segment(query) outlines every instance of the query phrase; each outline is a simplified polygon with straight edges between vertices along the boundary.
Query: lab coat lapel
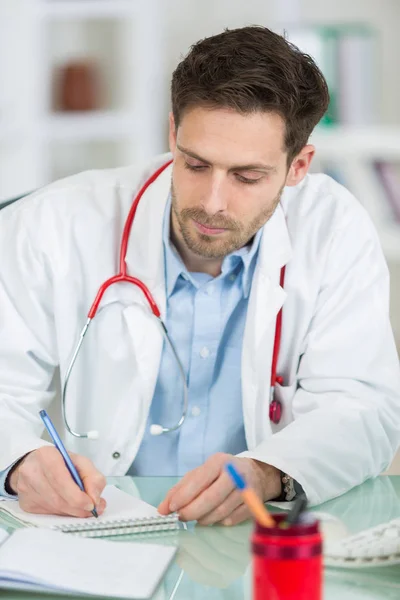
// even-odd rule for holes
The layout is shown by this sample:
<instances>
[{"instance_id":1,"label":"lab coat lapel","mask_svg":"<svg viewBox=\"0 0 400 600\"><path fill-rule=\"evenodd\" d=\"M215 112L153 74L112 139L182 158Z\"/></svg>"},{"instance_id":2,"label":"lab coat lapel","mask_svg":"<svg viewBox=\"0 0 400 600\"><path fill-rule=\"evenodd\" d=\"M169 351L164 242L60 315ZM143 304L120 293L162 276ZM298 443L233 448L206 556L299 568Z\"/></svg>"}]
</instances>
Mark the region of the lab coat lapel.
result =
<instances>
[{"instance_id":1,"label":"lab coat lapel","mask_svg":"<svg viewBox=\"0 0 400 600\"><path fill-rule=\"evenodd\" d=\"M125 261L128 275L137 278L145 284L156 302L164 319L165 316L166 305L165 290L164 257L162 237L163 218L166 204L169 196L172 171L172 165L169 165L147 189L140 199L130 233ZM101 303L101 309L114 302L119 302L124 305L138 303L149 306L142 291L133 285L126 283L119 283L110 287L105 294ZM157 162L152 165L152 169L147 173L137 188L137 193L150 176L160 167L171 159L171 155L168 153L161 156Z\"/></svg>"},{"instance_id":2,"label":"lab coat lapel","mask_svg":"<svg viewBox=\"0 0 400 600\"><path fill-rule=\"evenodd\" d=\"M163 222L165 207L170 190L172 166L168 166L147 189L140 200L132 227L128 245L126 258L127 270L129 274L139 279L147 286L161 313L161 317L165 319L166 303L163 240ZM130 285L129 293L130 301L123 309L123 314L135 358L140 379L135 381L135 388L132 392L144 412L142 418L146 415L151 403L158 374L163 342L162 330L158 319L154 316L142 291ZM122 300L127 290L120 289L119 293ZM169 159L168 155L163 157L163 164ZM155 165L154 171L159 167Z\"/></svg>"},{"instance_id":3,"label":"lab coat lapel","mask_svg":"<svg viewBox=\"0 0 400 600\"><path fill-rule=\"evenodd\" d=\"M242 363L242 378L243 412L248 449L252 449L271 433L269 417L269 396L272 356L275 333L276 317L286 298L286 293L280 285L280 270L290 260L292 253L290 241L282 206L279 204L274 214L264 227L255 273L253 279L249 301L243 344Z\"/></svg>"},{"instance_id":4,"label":"lab coat lapel","mask_svg":"<svg viewBox=\"0 0 400 600\"><path fill-rule=\"evenodd\" d=\"M147 189L140 200L132 227L127 250L126 262L129 273L138 278L145 283L154 296L156 301L161 303L160 310L165 316L165 288L164 257L162 235L163 222L165 207L170 191L172 171L172 165L169 165ZM164 155L162 164L170 159L170 155ZM157 165L154 170L158 169Z\"/></svg>"}]
</instances>

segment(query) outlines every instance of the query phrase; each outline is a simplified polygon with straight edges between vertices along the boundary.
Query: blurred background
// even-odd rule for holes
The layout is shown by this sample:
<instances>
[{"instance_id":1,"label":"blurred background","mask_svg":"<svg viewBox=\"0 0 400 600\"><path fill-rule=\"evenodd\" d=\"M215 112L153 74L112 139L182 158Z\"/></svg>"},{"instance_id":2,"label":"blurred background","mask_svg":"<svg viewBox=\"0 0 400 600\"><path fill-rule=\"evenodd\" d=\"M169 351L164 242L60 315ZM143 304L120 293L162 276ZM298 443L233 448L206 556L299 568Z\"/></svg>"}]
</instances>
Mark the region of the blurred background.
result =
<instances>
[{"instance_id":1,"label":"blurred background","mask_svg":"<svg viewBox=\"0 0 400 600\"><path fill-rule=\"evenodd\" d=\"M391 315L397 343L400 349L400 72L398 65L400 49L400 2L396 0L253 0L39 0L0 0L0 203L62 177L87 169L125 165L166 150L170 76L177 63L195 41L229 28L252 24L262 24L286 35L288 39L313 56L326 76L332 99L328 113L311 137L318 150L312 170L326 172L347 186L367 208L376 224L392 276Z\"/></svg>"}]
</instances>

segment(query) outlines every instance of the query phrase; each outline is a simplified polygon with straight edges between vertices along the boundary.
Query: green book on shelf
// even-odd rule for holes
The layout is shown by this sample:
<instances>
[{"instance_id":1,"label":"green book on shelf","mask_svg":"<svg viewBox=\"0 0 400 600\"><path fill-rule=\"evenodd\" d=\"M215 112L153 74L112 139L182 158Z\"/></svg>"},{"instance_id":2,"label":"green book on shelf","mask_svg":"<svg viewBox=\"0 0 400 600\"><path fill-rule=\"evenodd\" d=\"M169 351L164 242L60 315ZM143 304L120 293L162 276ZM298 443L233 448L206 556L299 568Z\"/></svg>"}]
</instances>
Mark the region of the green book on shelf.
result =
<instances>
[{"instance_id":1,"label":"green book on shelf","mask_svg":"<svg viewBox=\"0 0 400 600\"><path fill-rule=\"evenodd\" d=\"M309 25L295 26L287 31L288 40L313 58L323 73L327 82L330 94L330 103L326 113L320 122L320 126L332 126L340 124L355 125L362 125L371 124L375 118L377 101L376 96L376 77L377 49L376 36L372 27L361 24L343 24L338 25Z\"/></svg>"},{"instance_id":2,"label":"green book on shelf","mask_svg":"<svg viewBox=\"0 0 400 600\"><path fill-rule=\"evenodd\" d=\"M339 31L336 27L314 26L311 25L291 28L288 33L288 40L296 46L303 52L311 56L321 70L327 82L330 95L330 101L328 109L321 121L321 125L331 126L339 124L339 117L337 107L337 100L339 76L338 71L338 45Z\"/></svg>"}]
</instances>

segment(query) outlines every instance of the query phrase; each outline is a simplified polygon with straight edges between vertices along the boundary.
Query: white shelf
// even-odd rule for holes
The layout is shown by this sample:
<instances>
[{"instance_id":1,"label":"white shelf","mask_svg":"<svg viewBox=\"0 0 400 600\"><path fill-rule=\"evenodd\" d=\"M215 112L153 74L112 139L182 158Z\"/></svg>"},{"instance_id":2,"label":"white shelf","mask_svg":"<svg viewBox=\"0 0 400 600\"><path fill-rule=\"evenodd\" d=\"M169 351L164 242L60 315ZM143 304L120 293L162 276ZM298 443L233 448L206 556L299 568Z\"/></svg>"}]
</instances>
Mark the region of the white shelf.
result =
<instances>
[{"instance_id":1,"label":"white shelf","mask_svg":"<svg viewBox=\"0 0 400 600\"><path fill-rule=\"evenodd\" d=\"M0 0L0 35L5 51L0 54L1 87L0 100L0 198L16 196L21 191L38 188L50 182L60 173L133 162L139 157L145 159L163 150L165 132L162 125L169 111L164 91L165 21L161 14L165 6L163 0L13 0L5 2ZM100 94L103 110L78 113L53 113L55 78L58 66L83 56L95 60L101 73L102 90Z\"/></svg>"},{"instance_id":2,"label":"white shelf","mask_svg":"<svg viewBox=\"0 0 400 600\"><path fill-rule=\"evenodd\" d=\"M24 139L35 139L49 141L57 140L64 141L72 140L78 142L104 140L116 141L134 137L138 134L140 123L133 113L128 113L120 111L95 111L87 112L54 113L34 123L23 125L15 123L0 125L0 143L16 141L20 142Z\"/></svg>"},{"instance_id":3,"label":"white shelf","mask_svg":"<svg viewBox=\"0 0 400 600\"><path fill-rule=\"evenodd\" d=\"M337 128L330 130L318 130L311 136L310 140L316 147L318 158L324 159L341 160L352 158L362 161L378 159L385 160L400 160L400 128L377 127L368 129ZM115 139L125 138L135 134L140 122L133 113L110 110L106 111L54 113L41 122L43 129L42 135L47 138L54 139L67 139L74 138L78 140ZM17 124L5 124L0 126L0 141L9 138L32 135L32 131L39 127Z\"/></svg>"},{"instance_id":4,"label":"white shelf","mask_svg":"<svg viewBox=\"0 0 400 600\"><path fill-rule=\"evenodd\" d=\"M49 18L93 18L97 19L108 18L120 18L126 16L132 16L138 9L138 0L53 0L51 1L44 1L37 5L37 14L42 17Z\"/></svg>"},{"instance_id":5,"label":"white shelf","mask_svg":"<svg viewBox=\"0 0 400 600\"><path fill-rule=\"evenodd\" d=\"M77 142L84 141L109 140L119 140L134 137L138 132L139 123L135 115L131 113L112 111L92 111L94 112L70 113L56 113L50 116L41 123L40 131L42 136L48 140L72 140Z\"/></svg>"},{"instance_id":6,"label":"white shelf","mask_svg":"<svg viewBox=\"0 0 400 600\"><path fill-rule=\"evenodd\" d=\"M372 160L376 159L389 160L393 160L400 159L400 128L397 127L381 126L380 127L356 128L340 127L329 129L317 129L311 137L310 142L314 144L319 158L330 159L345 159L348 157L354 157L360 160Z\"/></svg>"}]
</instances>

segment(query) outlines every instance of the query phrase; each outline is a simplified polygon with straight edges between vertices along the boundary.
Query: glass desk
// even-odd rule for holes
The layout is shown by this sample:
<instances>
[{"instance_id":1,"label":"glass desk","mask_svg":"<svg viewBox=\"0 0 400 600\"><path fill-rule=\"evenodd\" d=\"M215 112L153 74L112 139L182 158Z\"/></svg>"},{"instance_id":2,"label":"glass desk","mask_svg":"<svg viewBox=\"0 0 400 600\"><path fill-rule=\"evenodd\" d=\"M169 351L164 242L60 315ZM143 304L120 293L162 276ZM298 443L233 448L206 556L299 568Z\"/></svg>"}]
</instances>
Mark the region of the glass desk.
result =
<instances>
[{"instance_id":1,"label":"glass desk","mask_svg":"<svg viewBox=\"0 0 400 600\"><path fill-rule=\"evenodd\" d=\"M234 600L251 599L251 586L252 580L249 541L252 525L248 522L232 528L219 526L203 527L188 524L188 528L178 533L168 533L159 538L151 536L147 539L153 543L170 543L179 545L178 553L165 578L154 596L154 600ZM390 520L400 516L400 477L382 476L367 482L344 495L313 509L338 517L351 534ZM400 600L400 566L351 570L329 569L325 570L325 587L324 600L370 600L375 599ZM153 505L158 505L168 490L178 480L169 478L146 478L114 477L107 480L123 490L141 498ZM31 594L0 590L0 599L19 600L52 596L41 594ZM0 520L0 526L6 526L6 522ZM56 595L58 599L67 597Z\"/></svg>"}]
</instances>

